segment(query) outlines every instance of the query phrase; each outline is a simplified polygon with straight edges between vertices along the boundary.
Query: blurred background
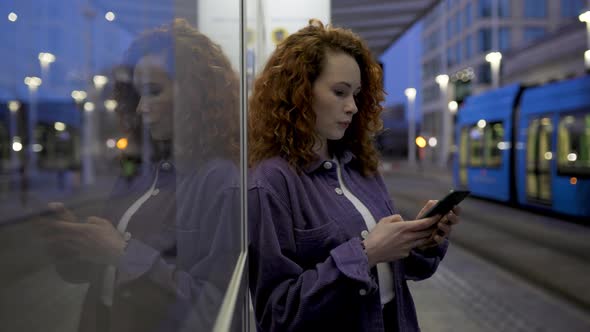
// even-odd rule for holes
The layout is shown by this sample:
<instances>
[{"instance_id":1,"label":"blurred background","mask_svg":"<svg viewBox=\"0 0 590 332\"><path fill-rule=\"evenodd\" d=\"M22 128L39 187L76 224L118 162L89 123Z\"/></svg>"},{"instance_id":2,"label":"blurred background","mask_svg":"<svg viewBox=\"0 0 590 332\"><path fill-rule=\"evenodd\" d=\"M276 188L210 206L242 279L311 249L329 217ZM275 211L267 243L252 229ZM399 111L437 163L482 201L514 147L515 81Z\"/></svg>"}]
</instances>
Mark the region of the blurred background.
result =
<instances>
[{"instance_id":1,"label":"blurred background","mask_svg":"<svg viewBox=\"0 0 590 332\"><path fill-rule=\"evenodd\" d=\"M590 331L590 240L590 6L589 0L330 0L61 0L20 0L0 3L0 111L0 331L77 331L89 284L65 282L58 274L36 226L48 213L47 204L58 200L81 216L100 215L102 210L127 206L126 199L113 199L112 190L122 178L130 183L150 175L158 150L149 139L149 127L141 124L135 136L129 134L115 83L132 81L124 60L130 45L144 32L182 18L220 47L239 79L239 108L231 120L241 130L236 175L242 196L232 207L240 220L224 240L239 243L237 252L219 263L230 272L208 328L215 331L254 330L247 293L244 201L246 172L244 118L247 113L247 97L256 74L276 45L312 18L353 30L365 40L382 67L385 96L382 132L374 139L382 155L381 171L397 208L405 218L413 218L428 199L440 199L451 189L470 189L473 195L463 203L463 221L450 238L453 244L435 277L412 285L422 331ZM205 90L207 86L196 84L195 90ZM226 145L224 137L213 143ZM176 73L185 69L173 64Z\"/></svg>"}]
</instances>

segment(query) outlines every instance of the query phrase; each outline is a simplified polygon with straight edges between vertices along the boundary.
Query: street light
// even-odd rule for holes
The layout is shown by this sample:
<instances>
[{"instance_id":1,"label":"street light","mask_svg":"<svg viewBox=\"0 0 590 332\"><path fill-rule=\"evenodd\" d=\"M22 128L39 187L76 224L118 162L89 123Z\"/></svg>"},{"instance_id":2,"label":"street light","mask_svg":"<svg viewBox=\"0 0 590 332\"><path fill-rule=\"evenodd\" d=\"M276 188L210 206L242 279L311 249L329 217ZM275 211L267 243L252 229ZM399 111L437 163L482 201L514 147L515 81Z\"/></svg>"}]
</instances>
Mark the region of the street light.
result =
<instances>
[{"instance_id":1,"label":"street light","mask_svg":"<svg viewBox=\"0 0 590 332\"><path fill-rule=\"evenodd\" d=\"M407 88L404 92L408 100L408 112L407 116L408 122L408 163L412 166L416 164L416 154L415 150L414 137L416 136L414 108L414 104L415 98L417 93L415 88Z\"/></svg>"},{"instance_id":2,"label":"street light","mask_svg":"<svg viewBox=\"0 0 590 332\"><path fill-rule=\"evenodd\" d=\"M590 49L588 50L586 50L584 54L585 62L587 70L588 69L590 69Z\"/></svg>"},{"instance_id":3,"label":"street light","mask_svg":"<svg viewBox=\"0 0 590 332\"><path fill-rule=\"evenodd\" d=\"M490 52L485 56L485 60L490 63L491 67L492 77L492 84L494 88L498 88L500 84L499 83L500 79L499 75L500 65L502 57L502 54L499 52Z\"/></svg>"},{"instance_id":4,"label":"street light","mask_svg":"<svg viewBox=\"0 0 590 332\"><path fill-rule=\"evenodd\" d=\"M37 107L36 92L38 88L42 83L41 78L33 76L31 77L27 76L24 80L25 85L27 85L29 92L29 96L30 104L28 118L28 140L29 142L27 152L28 161L27 166L30 175L36 174L36 148L35 129L37 122Z\"/></svg>"},{"instance_id":5,"label":"street light","mask_svg":"<svg viewBox=\"0 0 590 332\"><path fill-rule=\"evenodd\" d=\"M102 75L95 75L93 78L93 82L97 90L101 90L108 82L108 78L106 76Z\"/></svg>"},{"instance_id":6,"label":"street light","mask_svg":"<svg viewBox=\"0 0 590 332\"><path fill-rule=\"evenodd\" d=\"M447 111L448 91L449 76L445 74L440 75L436 76L435 81L439 85L441 97L441 104L442 130L442 138L441 146L439 150L439 156L438 160L439 166L443 167L446 165L448 156L451 136L451 120L450 115Z\"/></svg>"},{"instance_id":7,"label":"street light","mask_svg":"<svg viewBox=\"0 0 590 332\"><path fill-rule=\"evenodd\" d=\"M45 52L41 52L38 54L38 58L41 66L42 72L42 76L45 80L47 77L47 73L51 63L55 62L56 60L56 56L51 53Z\"/></svg>"}]
</instances>

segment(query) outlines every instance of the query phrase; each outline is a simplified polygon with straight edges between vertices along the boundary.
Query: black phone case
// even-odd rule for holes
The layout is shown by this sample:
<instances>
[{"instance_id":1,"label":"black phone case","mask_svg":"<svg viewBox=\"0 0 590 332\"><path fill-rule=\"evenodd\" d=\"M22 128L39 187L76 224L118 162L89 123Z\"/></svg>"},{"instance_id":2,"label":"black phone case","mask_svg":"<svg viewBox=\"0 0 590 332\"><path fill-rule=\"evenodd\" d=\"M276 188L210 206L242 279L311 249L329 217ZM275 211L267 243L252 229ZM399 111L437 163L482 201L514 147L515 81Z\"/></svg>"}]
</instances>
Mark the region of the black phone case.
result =
<instances>
[{"instance_id":1,"label":"black phone case","mask_svg":"<svg viewBox=\"0 0 590 332\"><path fill-rule=\"evenodd\" d=\"M420 218L426 218L434 216L438 214L444 215L451 211L453 207L457 205L471 193L469 191L456 190L458 191L452 191L448 194L434 206Z\"/></svg>"}]
</instances>

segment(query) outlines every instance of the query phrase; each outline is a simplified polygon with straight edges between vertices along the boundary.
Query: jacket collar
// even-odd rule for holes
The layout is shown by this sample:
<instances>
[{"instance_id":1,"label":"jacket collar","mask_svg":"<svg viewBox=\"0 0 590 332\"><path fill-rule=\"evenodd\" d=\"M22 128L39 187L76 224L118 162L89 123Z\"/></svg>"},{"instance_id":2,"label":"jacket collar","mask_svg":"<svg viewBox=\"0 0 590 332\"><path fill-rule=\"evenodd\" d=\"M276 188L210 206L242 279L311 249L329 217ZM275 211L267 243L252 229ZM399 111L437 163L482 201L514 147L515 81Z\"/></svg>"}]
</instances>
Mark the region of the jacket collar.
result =
<instances>
[{"instance_id":1,"label":"jacket collar","mask_svg":"<svg viewBox=\"0 0 590 332\"><path fill-rule=\"evenodd\" d=\"M322 158L316 155L316 159L306 166L302 168L305 173L312 173L321 168L322 169L322 165L326 162L332 162L332 159L328 159ZM349 163L357 157L351 152L346 149L338 159L340 164L345 165Z\"/></svg>"}]
</instances>

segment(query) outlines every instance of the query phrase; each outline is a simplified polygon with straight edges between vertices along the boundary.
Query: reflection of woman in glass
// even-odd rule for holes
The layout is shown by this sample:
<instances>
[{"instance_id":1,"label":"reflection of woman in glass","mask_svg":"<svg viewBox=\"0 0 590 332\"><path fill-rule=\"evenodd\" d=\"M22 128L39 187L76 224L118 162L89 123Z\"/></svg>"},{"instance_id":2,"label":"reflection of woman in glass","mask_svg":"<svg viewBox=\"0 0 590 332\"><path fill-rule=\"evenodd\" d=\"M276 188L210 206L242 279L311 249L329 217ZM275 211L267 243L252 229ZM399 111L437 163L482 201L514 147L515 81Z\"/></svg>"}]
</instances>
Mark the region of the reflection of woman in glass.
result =
<instances>
[{"instance_id":1,"label":"reflection of woman in glass","mask_svg":"<svg viewBox=\"0 0 590 332\"><path fill-rule=\"evenodd\" d=\"M380 69L363 42L350 31L328 27L313 21L311 25L289 36L278 46L255 83L249 110L249 156L252 169L248 194L249 230L250 287L259 330L267 331L419 331L417 318L406 280L418 280L430 277L435 271L446 250L450 225L458 222L456 213L404 222L395 211L386 187L377 171L378 157L373 144L374 133L381 128L380 116L383 94ZM438 227L440 232L434 236L432 227ZM434 205L431 200L424 209Z\"/></svg>"},{"instance_id":2,"label":"reflection of woman in glass","mask_svg":"<svg viewBox=\"0 0 590 332\"><path fill-rule=\"evenodd\" d=\"M90 282L80 321L80 331L145 331L210 330L239 252L239 216L239 182L235 159L238 155L239 112L239 81L227 58L215 44L180 19L172 25L144 33L130 47L124 65L129 67L129 81L117 82L118 111L130 131L141 129L135 118L138 113L149 131L154 148L154 163L149 175L139 177L130 185L124 180L118 184L103 216L80 221L60 203L51 204L61 220L50 223L53 251L62 260L57 269L68 282Z\"/></svg>"}]
</instances>

